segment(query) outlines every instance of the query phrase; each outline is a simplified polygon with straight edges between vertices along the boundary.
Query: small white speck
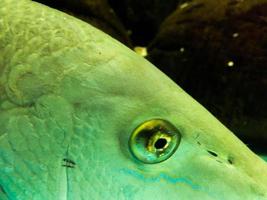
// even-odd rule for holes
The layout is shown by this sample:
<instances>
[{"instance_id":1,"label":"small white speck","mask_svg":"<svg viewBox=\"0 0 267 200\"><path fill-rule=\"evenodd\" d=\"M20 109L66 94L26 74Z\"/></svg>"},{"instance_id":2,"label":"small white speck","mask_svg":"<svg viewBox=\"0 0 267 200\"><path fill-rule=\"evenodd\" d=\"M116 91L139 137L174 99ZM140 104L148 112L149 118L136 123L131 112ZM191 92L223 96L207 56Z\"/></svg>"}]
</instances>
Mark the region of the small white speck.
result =
<instances>
[{"instance_id":1,"label":"small white speck","mask_svg":"<svg viewBox=\"0 0 267 200\"><path fill-rule=\"evenodd\" d=\"M183 53L185 50L184 46L183 48L182 46L180 49L180 53L181 51Z\"/></svg>"},{"instance_id":2,"label":"small white speck","mask_svg":"<svg viewBox=\"0 0 267 200\"><path fill-rule=\"evenodd\" d=\"M232 37L235 38L239 36L239 34L237 33L233 33Z\"/></svg>"},{"instance_id":3,"label":"small white speck","mask_svg":"<svg viewBox=\"0 0 267 200\"><path fill-rule=\"evenodd\" d=\"M180 9L183 9L189 6L189 3L186 2L180 5Z\"/></svg>"},{"instance_id":4,"label":"small white speck","mask_svg":"<svg viewBox=\"0 0 267 200\"><path fill-rule=\"evenodd\" d=\"M227 66L229 67L233 67L234 66L234 62L232 61L228 61Z\"/></svg>"},{"instance_id":5,"label":"small white speck","mask_svg":"<svg viewBox=\"0 0 267 200\"><path fill-rule=\"evenodd\" d=\"M147 48L145 47L136 46L135 48L134 46L134 51L138 54L144 57L147 56Z\"/></svg>"}]
</instances>

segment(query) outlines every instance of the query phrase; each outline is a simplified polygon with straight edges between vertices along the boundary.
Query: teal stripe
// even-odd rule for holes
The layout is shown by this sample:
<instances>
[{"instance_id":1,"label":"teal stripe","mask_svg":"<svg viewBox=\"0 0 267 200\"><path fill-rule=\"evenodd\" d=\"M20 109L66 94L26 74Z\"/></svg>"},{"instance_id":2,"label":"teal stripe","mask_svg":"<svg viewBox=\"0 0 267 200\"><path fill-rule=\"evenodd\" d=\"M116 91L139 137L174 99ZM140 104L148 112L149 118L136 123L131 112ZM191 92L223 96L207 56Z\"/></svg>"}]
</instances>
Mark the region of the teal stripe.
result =
<instances>
[{"instance_id":1,"label":"teal stripe","mask_svg":"<svg viewBox=\"0 0 267 200\"><path fill-rule=\"evenodd\" d=\"M173 184L180 183L184 183L188 185L193 189L195 190L199 190L200 188L200 186L194 184L189 180L185 178L181 177L182 178L173 178L165 174L161 173L155 177L146 177L143 175L135 171L128 169L122 169L121 171L126 174L128 174L144 181L145 182L157 182L161 180L162 179Z\"/></svg>"}]
</instances>

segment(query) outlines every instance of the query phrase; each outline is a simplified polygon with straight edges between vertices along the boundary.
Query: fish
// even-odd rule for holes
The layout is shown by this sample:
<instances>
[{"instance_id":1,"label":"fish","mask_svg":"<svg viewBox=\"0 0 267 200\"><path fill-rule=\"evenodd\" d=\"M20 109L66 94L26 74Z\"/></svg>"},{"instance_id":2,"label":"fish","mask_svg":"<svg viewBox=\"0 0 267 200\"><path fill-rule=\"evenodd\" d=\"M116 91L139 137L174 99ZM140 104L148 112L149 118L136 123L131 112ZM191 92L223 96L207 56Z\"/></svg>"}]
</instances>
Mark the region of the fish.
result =
<instances>
[{"instance_id":1,"label":"fish","mask_svg":"<svg viewBox=\"0 0 267 200\"><path fill-rule=\"evenodd\" d=\"M201 105L147 60L111 37L90 25L64 13L35 2L27 0L0 0L0 181L0 200L7 200L140 200L145 199L174 200L226 200L267 200L267 164L253 152Z\"/></svg>"}]
</instances>

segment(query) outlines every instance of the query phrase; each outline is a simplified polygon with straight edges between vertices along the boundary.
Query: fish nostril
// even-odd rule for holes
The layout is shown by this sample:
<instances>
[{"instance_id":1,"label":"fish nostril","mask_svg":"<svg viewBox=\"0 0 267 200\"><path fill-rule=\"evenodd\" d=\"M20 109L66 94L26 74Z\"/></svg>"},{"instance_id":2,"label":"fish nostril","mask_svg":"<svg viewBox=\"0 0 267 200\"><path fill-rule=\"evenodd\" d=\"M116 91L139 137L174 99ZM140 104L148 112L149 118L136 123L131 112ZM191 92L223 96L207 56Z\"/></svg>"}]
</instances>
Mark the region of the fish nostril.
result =
<instances>
[{"instance_id":1,"label":"fish nostril","mask_svg":"<svg viewBox=\"0 0 267 200\"><path fill-rule=\"evenodd\" d=\"M228 160L228 163L232 165L233 163L233 158L232 157L228 157L227 162Z\"/></svg>"},{"instance_id":2,"label":"fish nostril","mask_svg":"<svg viewBox=\"0 0 267 200\"><path fill-rule=\"evenodd\" d=\"M208 153L213 156L216 157L218 156L218 154L212 151L208 150L207 151Z\"/></svg>"}]
</instances>

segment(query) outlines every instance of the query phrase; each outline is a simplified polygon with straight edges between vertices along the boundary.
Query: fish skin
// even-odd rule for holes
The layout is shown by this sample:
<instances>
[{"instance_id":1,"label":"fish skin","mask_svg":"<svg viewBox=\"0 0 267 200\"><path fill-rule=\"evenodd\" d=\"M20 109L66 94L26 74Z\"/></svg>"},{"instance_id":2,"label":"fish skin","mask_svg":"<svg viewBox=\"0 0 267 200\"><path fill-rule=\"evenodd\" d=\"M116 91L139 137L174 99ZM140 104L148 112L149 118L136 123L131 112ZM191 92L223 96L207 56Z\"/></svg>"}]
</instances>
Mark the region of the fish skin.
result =
<instances>
[{"instance_id":1,"label":"fish skin","mask_svg":"<svg viewBox=\"0 0 267 200\"><path fill-rule=\"evenodd\" d=\"M104 33L81 21L65 14L37 3L26 0L0 0L0 162L0 199L19 200L29 199L38 200L46 199L50 200L103 199L115 200L166 199L206 199L261 200L267 199L267 165L213 116L160 71L147 61ZM166 161L156 164L145 164L136 160L129 151L128 141L133 130L141 123L152 118L160 118L168 120L177 127L181 134L181 142L176 152ZM212 156L208 151L216 152L217 157Z\"/></svg>"}]
</instances>

